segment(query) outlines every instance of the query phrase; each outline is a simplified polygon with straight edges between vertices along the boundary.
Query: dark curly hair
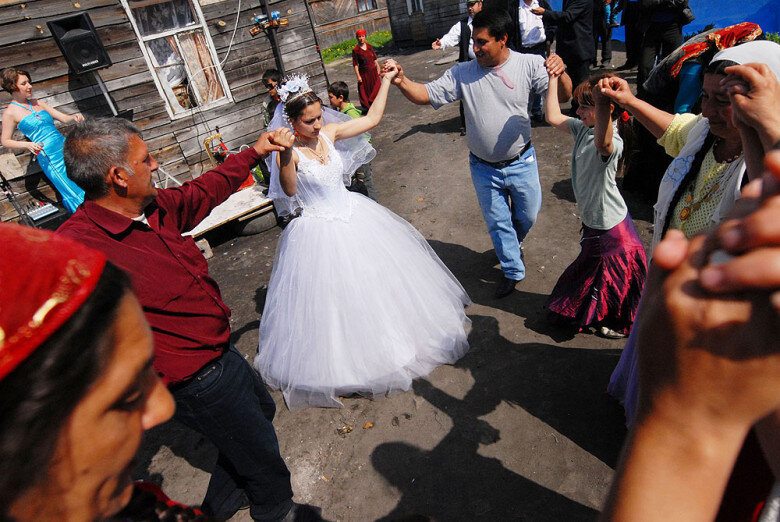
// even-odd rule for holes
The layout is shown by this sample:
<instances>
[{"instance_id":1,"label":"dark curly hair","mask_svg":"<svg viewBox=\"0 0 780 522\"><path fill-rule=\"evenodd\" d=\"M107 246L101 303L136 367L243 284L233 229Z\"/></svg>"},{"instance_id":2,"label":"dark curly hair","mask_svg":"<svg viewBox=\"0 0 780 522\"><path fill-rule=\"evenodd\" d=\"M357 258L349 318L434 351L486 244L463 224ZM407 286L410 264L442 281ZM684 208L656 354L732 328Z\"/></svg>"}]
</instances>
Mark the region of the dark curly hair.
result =
<instances>
[{"instance_id":1,"label":"dark curly hair","mask_svg":"<svg viewBox=\"0 0 780 522\"><path fill-rule=\"evenodd\" d=\"M2 70L0 74L2 85L2 89L7 92L12 93L18 90L16 84L19 76L26 76L31 82L31 76L27 71L20 69L10 67Z\"/></svg>"},{"instance_id":2,"label":"dark curly hair","mask_svg":"<svg viewBox=\"0 0 780 522\"><path fill-rule=\"evenodd\" d=\"M110 358L114 345L110 333L121 300L130 288L129 277L113 264L108 262L92 294L74 314L24 361L0 382L0 460L3 464L3 471L0 475L0 521L11 519L8 511L16 499L31 487L45 479L62 429L75 408L104 370Z\"/></svg>"}]
</instances>

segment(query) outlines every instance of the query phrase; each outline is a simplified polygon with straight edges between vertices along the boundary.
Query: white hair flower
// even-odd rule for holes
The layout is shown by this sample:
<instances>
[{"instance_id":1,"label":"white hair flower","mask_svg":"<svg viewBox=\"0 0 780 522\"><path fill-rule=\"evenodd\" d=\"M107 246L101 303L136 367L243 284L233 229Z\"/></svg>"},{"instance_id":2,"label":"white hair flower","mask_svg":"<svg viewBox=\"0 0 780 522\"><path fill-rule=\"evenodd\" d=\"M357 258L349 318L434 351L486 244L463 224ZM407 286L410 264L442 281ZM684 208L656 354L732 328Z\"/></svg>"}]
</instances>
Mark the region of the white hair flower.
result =
<instances>
[{"instance_id":1,"label":"white hair flower","mask_svg":"<svg viewBox=\"0 0 780 522\"><path fill-rule=\"evenodd\" d=\"M308 83L308 78L305 74L303 75L294 74L286 78L280 87L278 87L277 92L282 103L286 103L307 93L313 92Z\"/></svg>"}]
</instances>

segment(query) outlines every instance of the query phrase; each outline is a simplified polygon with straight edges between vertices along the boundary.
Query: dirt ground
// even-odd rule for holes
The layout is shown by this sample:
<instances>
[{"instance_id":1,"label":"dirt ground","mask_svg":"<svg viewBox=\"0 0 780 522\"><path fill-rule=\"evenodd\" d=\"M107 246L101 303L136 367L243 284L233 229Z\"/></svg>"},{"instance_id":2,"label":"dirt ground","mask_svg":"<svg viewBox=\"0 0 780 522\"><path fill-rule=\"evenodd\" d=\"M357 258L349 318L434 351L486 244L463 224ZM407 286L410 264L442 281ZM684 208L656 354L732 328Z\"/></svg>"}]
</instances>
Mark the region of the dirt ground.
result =
<instances>
[{"instance_id":1,"label":"dirt ground","mask_svg":"<svg viewBox=\"0 0 780 522\"><path fill-rule=\"evenodd\" d=\"M413 390L386 399L344 399L344 408L288 411L279 392L272 393L278 407L275 423L283 455L291 471L296 501L322 507L325 519L342 521L391 520L410 514L426 515L439 520L593 520L604 499L625 434L623 409L604 392L624 343L585 334L572 335L549 324L541 307L562 271L578 254L580 225L569 176L572 139L543 124L533 129L543 191L543 208L524 245L528 276L511 296L497 301L492 294L501 274L468 174L466 140L459 135L457 103L435 111L430 107L413 106L393 87L385 119L372 134L377 156L373 163L374 179L381 203L417 227L464 286L475 303L467 311L473 323L468 354L455 365L437 368L428 378L415 381ZM273 227L255 236L237 237L227 232L210 237L214 251L209 267L232 311L233 341L250 362L257 351L257 331L280 229ZM173 421L152 431L145 441L136 476L154 480L178 501L197 504L202 500L216 453L211 443ZM394 54L410 78L421 81L433 80L454 63L454 54L426 50ZM651 208L626 194L630 209L643 240L649 240ZM328 65L329 81L344 80L355 89L354 75L349 60ZM252 520L245 510L234 517L235 522ZM339 435L337 429L352 425L350 433ZM623 63L623 53L617 52L613 63Z\"/></svg>"}]
</instances>

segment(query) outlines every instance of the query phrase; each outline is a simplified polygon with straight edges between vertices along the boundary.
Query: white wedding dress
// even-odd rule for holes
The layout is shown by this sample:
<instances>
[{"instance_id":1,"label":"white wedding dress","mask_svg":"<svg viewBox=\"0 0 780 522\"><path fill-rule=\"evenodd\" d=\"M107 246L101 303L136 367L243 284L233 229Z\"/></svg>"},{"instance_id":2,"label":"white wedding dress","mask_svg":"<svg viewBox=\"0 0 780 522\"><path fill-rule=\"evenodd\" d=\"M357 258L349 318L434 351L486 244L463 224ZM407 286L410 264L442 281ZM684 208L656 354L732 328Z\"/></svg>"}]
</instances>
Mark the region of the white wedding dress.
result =
<instances>
[{"instance_id":1,"label":"white wedding dress","mask_svg":"<svg viewBox=\"0 0 780 522\"><path fill-rule=\"evenodd\" d=\"M290 410L312 406L325 407L343 406L338 397L354 394L373 396L410 388L413 378L425 376L440 364L457 362L468 350L467 332L470 324L463 307L471 304L469 296L415 228L401 218L366 197L347 191L343 183L343 161L331 142L323 135L329 149L328 164L324 165L298 151L297 195L302 205L302 215L292 220L280 236L259 331L259 352L253 364L267 384L281 391Z\"/></svg>"}]
</instances>

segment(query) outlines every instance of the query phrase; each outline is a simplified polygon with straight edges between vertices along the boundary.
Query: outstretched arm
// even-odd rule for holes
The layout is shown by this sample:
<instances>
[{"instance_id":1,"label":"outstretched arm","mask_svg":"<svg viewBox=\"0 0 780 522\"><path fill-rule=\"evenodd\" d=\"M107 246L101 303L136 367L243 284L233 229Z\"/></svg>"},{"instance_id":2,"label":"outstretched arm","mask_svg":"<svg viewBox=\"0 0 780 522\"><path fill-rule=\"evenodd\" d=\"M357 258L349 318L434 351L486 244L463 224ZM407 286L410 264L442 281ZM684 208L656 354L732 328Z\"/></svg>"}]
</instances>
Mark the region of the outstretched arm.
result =
<instances>
[{"instance_id":1,"label":"outstretched arm","mask_svg":"<svg viewBox=\"0 0 780 522\"><path fill-rule=\"evenodd\" d=\"M388 66L396 68L398 72L392 83L397 86L405 97L409 100L418 105L426 105L430 103L429 96L424 84L418 83L411 80L406 77L402 68L395 60L388 60L384 63Z\"/></svg>"},{"instance_id":2,"label":"outstretched arm","mask_svg":"<svg viewBox=\"0 0 780 522\"><path fill-rule=\"evenodd\" d=\"M295 138L291 130L285 127L281 127L274 131L274 142L285 148L278 155L277 160L280 170L280 184L282 189L287 196L294 196L297 192L297 165L298 159L297 155L293 149Z\"/></svg>"},{"instance_id":3,"label":"outstretched arm","mask_svg":"<svg viewBox=\"0 0 780 522\"><path fill-rule=\"evenodd\" d=\"M363 133L377 126L382 119L385 109L388 94L392 80L399 73L393 66L387 67L381 79L381 86L376 98L369 109L368 113L365 116L340 123L329 124L322 129L334 140L349 138Z\"/></svg>"},{"instance_id":4,"label":"outstretched arm","mask_svg":"<svg viewBox=\"0 0 780 522\"><path fill-rule=\"evenodd\" d=\"M625 80L616 76L601 79L598 84L603 94L630 112L651 134L657 138L661 137L674 119L674 115L657 108L638 98L632 93L629 85Z\"/></svg>"},{"instance_id":5,"label":"outstretched arm","mask_svg":"<svg viewBox=\"0 0 780 522\"><path fill-rule=\"evenodd\" d=\"M608 98L602 94L598 85L592 88L592 93L595 105L594 145L601 156L606 157L611 155L614 149L613 140L613 128L611 116L613 106Z\"/></svg>"},{"instance_id":6,"label":"outstretched arm","mask_svg":"<svg viewBox=\"0 0 780 522\"><path fill-rule=\"evenodd\" d=\"M69 115L62 112L58 110L53 108L44 102L39 100L38 102L40 106L50 114L54 119L63 123L67 123L74 122L78 123L84 120L84 118L79 112L73 115Z\"/></svg>"},{"instance_id":7,"label":"outstretched arm","mask_svg":"<svg viewBox=\"0 0 780 522\"><path fill-rule=\"evenodd\" d=\"M547 93L545 101L545 118L548 123L557 129L570 134L568 122L570 118L562 114L560 107L558 95L558 90L559 76L554 75L550 75Z\"/></svg>"},{"instance_id":8,"label":"outstretched arm","mask_svg":"<svg viewBox=\"0 0 780 522\"><path fill-rule=\"evenodd\" d=\"M549 57L545 60L545 67L549 76L554 76L558 77L557 88L558 102L567 102L571 97L573 88L571 79L565 71L566 66L561 58L556 53L551 53Z\"/></svg>"}]
</instances>

